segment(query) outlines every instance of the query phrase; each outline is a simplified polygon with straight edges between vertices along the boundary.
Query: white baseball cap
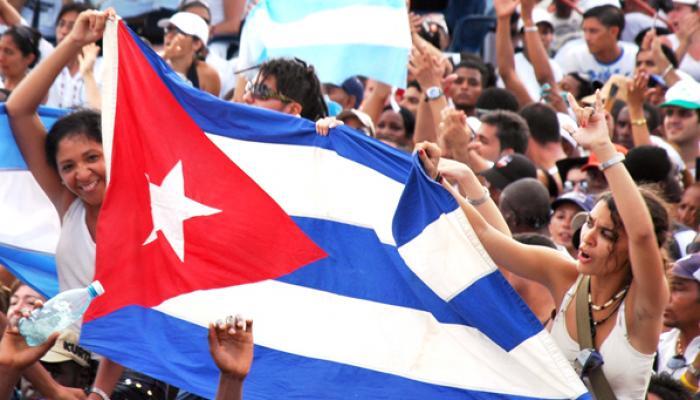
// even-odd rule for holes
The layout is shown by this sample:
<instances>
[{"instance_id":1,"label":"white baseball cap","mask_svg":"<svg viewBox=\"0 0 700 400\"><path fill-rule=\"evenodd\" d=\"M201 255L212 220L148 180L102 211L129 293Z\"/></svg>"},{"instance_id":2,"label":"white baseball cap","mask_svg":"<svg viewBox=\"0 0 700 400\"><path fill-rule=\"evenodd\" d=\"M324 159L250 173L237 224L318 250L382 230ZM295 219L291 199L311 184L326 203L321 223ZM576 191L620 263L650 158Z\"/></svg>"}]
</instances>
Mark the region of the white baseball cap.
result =
<instances>
[{"instance_id":1,"label":"white baseball cap","mask_svg":"<svg viewBox=\"0 0 700 400\"><path fill-rule=\"evenodd\" d=\"M583 0L579 5L583 12L585 12L595 7L609 5L613 6L617 8L621 8L621 4L619 0Z\"/></svg>"},{"instance_id":2,"label":"white baseball cap","mask_svg":"<svg viewBox=\"0 0 700 400\"><path fill-rule=\"evenodd\" d=\"M677 3L684 4L692 6L700 6L700 0L672 0L673 3Z\"/></svg>"},{"instance_id":3,"label":"white baseball cap","mask_svg":"<svg viewBox=\"0 0 700 400\"><path fill-rule=\"evenodd\" d=\"M532 11L533 24L536 25L540 23L548 23L553 29L553 19L552 14L545 9L539 7L535 7ZM518 21L517 29L519 30L523 29L524 25L521 17Z\"/></svg>"},{"instance_id":4,"label":"white baseball cap","mask_svg":"<svg viewBox=\"0 0 700 400\"><path fill-rule=\"evenodd\" d=\"M689 109L700 109L700 83L699 83L692 79L682 79L668 89L665 95L665 102L659 106L661 107L674 106Z\"/></svg>"},{"instance_id":5,"label":"white baseball cap","mask_svg":"<svg viewBox=\"0 0 700 400\"><path fill-rule=\"evenodd\" d=\"M173 25L186 34L196 37L201 40L204 45L207 44L209 37L209 28L205 20L196 14L187 12L179 12L167 19L163 19L158 22L158 27L165 28L169 25Z\"/></svg>"}]
</instances>

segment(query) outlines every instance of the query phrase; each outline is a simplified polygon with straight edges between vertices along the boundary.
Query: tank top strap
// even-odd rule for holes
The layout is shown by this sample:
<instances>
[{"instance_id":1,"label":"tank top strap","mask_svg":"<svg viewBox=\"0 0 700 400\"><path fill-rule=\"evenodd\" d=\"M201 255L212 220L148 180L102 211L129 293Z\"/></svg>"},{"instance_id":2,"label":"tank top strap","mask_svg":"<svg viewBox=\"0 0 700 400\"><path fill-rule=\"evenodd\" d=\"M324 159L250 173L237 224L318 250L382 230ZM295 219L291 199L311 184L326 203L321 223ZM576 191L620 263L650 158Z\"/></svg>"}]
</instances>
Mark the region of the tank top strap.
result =
<instances>
[{"instance_id":1,"label":"tank top strap","mask_svg":"<svg viewBox=\"0 0 700 400\"><path fill-rule=\"evenodd\" d=\"M566 310L571 302L581 281L583 278L583 274L579 274L576 280L566 293L558 311L558 314L563 314Z\"/></svg>"}]
</instances>

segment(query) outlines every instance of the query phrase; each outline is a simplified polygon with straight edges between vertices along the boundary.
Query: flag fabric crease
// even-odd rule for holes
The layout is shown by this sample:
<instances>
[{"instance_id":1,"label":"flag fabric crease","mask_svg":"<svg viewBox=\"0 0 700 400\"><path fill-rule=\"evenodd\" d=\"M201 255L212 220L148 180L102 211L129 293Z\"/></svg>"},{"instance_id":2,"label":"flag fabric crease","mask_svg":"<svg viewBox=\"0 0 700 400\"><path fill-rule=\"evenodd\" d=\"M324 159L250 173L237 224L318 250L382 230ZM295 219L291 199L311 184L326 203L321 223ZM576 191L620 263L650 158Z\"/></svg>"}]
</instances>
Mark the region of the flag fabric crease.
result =
<instances>
[{"instance_id":1,"label":"flag fabric crease","mask_svg":"<svg viewBox=\"0 0 700 400\"><path fill-rule=\"evenodd\" d=\"M493 265L455 202L443 188L426 178L415 159L343 126L326 137L316 135L312 121L223 101L187 86L158 56L121 23L109 23L104 41L107 73L103 109L103 136L109 171L109 184L98 222L96 275L107 291L93 302L84 320L80 343L106 357L202 396L213 398L219 373L208 353L207 323L238 313L255 319L255 360L244 386L246 399L388 399L463 398L546 399L589 398L584 387L546 332Z\"/></svg>"}]
</instances>

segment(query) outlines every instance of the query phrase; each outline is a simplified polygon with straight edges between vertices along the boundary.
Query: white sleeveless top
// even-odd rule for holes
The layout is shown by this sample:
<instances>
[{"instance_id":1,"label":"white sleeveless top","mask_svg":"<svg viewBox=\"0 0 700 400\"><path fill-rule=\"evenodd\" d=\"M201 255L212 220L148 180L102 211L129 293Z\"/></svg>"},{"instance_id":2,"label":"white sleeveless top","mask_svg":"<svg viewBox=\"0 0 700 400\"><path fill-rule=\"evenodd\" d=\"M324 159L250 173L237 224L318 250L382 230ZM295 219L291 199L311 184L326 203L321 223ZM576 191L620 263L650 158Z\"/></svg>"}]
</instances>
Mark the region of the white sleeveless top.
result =
<instances>
[{"instance_id":1,"label":"white sleeveless top","mask_svg":"<svg viewBox=\"0 0 700 400\"><path fill-rule=\"evenodd\" d=\"M71 204L63 218L61 231L56 249L56 262L60 292L71 289L87 287L94 280L96 245L90 235L86 222L86 212L83 202L76 198Z\"/></svg>"},{"instance_id":2,"label":"white sleeveless top","mask_svg":"<svg viewBox=\"0 0 700 400\"><path fill-rule=\"evenodd\" d=\"M599 350L604 360L603 372L618 400L639 400L644 399L650 380L654 359L654 354L644 354L633 348L628 338L625 320L625 304L623 300L616 317L615 325ZM566 294L561 306L552 324L551 334L557 344L567 360L573 365L576 357L580 351L580 345L572 339L568 332L564 314L575 294L578 283L578 279Z\"/></svg>"}]
</instances>

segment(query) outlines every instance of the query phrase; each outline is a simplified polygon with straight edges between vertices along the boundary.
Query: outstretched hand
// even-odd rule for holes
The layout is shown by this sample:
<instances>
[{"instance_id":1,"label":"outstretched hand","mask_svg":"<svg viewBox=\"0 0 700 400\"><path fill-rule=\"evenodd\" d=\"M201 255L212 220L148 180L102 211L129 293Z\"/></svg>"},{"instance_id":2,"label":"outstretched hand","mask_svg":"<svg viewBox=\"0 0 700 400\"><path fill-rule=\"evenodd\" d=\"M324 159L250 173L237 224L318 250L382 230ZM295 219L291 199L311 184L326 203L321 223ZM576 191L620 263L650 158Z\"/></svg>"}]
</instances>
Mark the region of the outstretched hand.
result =
<instances>
[{"instance_id":1,"label":"outstretched hand","mask_svg":"<svg viewBox=\"0 0 700 400\"><path fill-rule=\"evenodd\" d=\"M650 77L647 73L637 72L632 79L627 78L627 100L629 105L641 108L644 102L644 98L647 90Z\"/></svg>"},{"instance_id":2,"label":"outstretched hand","mask_svg":"<svg viewBox=\"0 0 700 400\"><path fill-rule=\"evenodd\" d=\"M253 320L244 320L239 314L234 318L230 316L226 318L226 321L219 321L216 323L210 323L208 336L210 352L215 362L221 373L237 379L243 380L249 373L253 358Z\"/></svg>"},{"instance_id":3,"label":"outstretched hand","mask_svg":"<svg viewBox=\"0 0 700 400\"><path fill-rule=\"evenodd\" d=\"M82 76L85 76L93 73L93 69L98 55L101 47L94 43L89 43L83 47L81 52L78 56L79 66L79 71Z\"/></svg>"},{"instance_id":4,"label":"outstretched hand","mask_svg":"<svg viewBox=\"0 0 700 400\"><path fill-rule=\"evenodd\" d=\"M590 150L595 147L610 144L609 129L606 120L600 92L601 91L597 91L594 107L581 107L572 95L568 93L568 100L576 116L576 120L579 127L578 129L572 129L572 127L565 127L572 135L576 141L580 145L585 149Z\"/></svg>"},{"instance_id":5,"label":"outstretched hand","mask_svg":"<svg viewBox=\"0 0 700 400\"><path fill-rule=\"evenodd\" d=\"M645 35L642 41L641 49L644 50L651 51L655 66L654 65L653 74L662 75L664 71L670 65L670 62L663 52L661 45L661 39L657 35L655 29L650 29Z\"/></svg>"},{"instance_id":6,"label":"outstretched hand","mask_svg":"<svg viewBox=\"0 0 700 400\"><path fill-rule=\"evenodd\" d=\"M410 72L416 79L424 90L430 87L440 85L445 68L438 56L434 54L423 43L416 43L413 47L411 53L408 68Z\"/></svg>"}]
</instances>

